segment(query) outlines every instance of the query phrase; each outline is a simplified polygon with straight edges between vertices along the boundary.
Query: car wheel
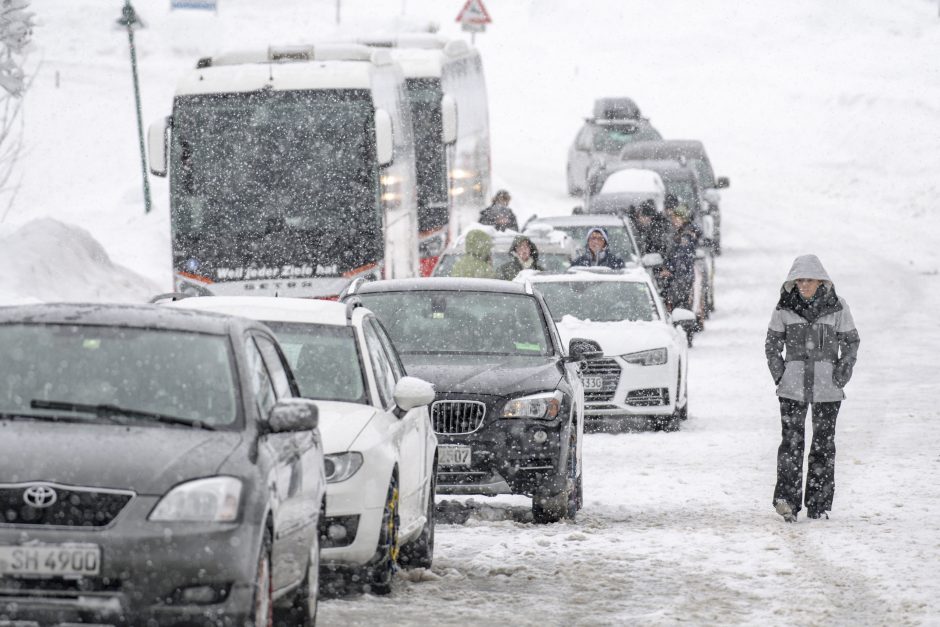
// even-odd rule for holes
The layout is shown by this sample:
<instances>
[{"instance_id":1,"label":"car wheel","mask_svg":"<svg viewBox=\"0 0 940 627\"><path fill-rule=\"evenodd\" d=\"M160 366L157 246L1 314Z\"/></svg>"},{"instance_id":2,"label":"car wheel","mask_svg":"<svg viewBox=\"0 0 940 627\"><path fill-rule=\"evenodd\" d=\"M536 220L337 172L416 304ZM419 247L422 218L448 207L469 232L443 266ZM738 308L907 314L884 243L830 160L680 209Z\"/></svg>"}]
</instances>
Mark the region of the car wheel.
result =
<instances>
[{"instance_id":1,"label":"car wheel","mask_svg":"<svg viewBox=\"0 0 940 627\"><path fill-rule=\"evenodd\" d=\"M319 586L319 556L320 552L319 529L317 529L310 550L310 555L303 581L292 596L291 605L285 608L274 608L274 623L279 626L284 625L306 627L315 625L318 608ZM320 510L320 520L325 517L326 502L322 502Z\"/></svg>"},{"instance_id":2,"label":"car wheel","mask_svg":"<svg viewBox=\"0 0 940 627\"><path fill-rule=\"evenodd\" d=\"M399 516L399 493L397 485L397 478L393 475L390 481L381 526L377 550L379 558L371 568L368 586L368 591L378 595L386 595L391 592L394 575L397 565L399 550L398 538L400 521Z\"/></svg>"},{"instance_id":3,"label":"car wheel","mask_svg":"<svg viewBox=\"0 0 940 627\"><path fill-rule=\"evenodd\" d=\"M271 555L272 541L270 532L265 530L256 570L254 598L252 610L252 616L249 622L256 627L273 627L274 622L273 607L273 579L271 569Z\"/></svg>"},{"instance_id":4,"label":"car wheel","mask_svg":"<svg viewBox=\"0 0 940 627\"><path fill-rule=\"evenodd\" d=\"M571 475L571 454L569 451L569 463L564 476L566 488L557 494L547 496L533 495L532 500L532 509L533 519L536 524L546 524L555 523L564 518L569 518L573 519L576 513L576 506L573 511L572 502L576 503L577 495L577 487Z\"/></svg>"},{"instance_id":5,"label":"car wheel","mask_svg":"<svg viewBox=\"0 0 940 627\"><path fill-rule=\"evenodd\" d=\"M581 475L577 463L577 434L575 426L573 426L570 440L569 451L568 473L569 481L568 502L567 511L564 517L570 520L575 520L577 512L580 508L580 496L583 491L581 484Z\"/></svg>"},{"instance_id":6,"label":"car wheel","mask_svg":"<svg viewBox=\"0 0 940 627\"><path fill-rule=\"evenodd\" d=\"M414 540L402 546L400 553L400 561L402 568L408 569L419 568L430 569L433 561L435 526L435 504L437 463L435 459L431 477L426 515L426 522L419 536Z\"/></svg>"}]
</instances>

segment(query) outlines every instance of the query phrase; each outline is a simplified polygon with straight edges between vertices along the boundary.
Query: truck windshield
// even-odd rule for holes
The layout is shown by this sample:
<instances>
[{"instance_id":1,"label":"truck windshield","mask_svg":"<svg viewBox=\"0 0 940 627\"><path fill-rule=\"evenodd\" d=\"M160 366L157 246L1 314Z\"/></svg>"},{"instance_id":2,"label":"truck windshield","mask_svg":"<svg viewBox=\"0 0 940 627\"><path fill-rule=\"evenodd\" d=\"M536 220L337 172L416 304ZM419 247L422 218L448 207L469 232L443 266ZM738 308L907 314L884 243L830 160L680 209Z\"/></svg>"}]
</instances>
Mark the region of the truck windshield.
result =
<instances>
[{"instance_id":1,"label":"truck windshield","mask_svg":"<svg viewBox=\"0 0 940 627\"><path fill-rule=\"evenodd\" d=\"M417 191L419 212L419 227L421 231L428 231L447 225L448 217L447 161L442 136L441 102L442 94L439 79L406 79L406 85L415 137L416 159Z\"/></svg>"},{"instance_id":2,"label":"truck windshield","mask_svg":"<svg viewBox=\"0 0 940 627\"><path fill-rule=\"evenodd\" d=\"M367 263L381 228L378 200L378 169L375 161L373 109L368 90L277 91L181 96L175 100L172 138L171 215L177 254L220 265L274 265L290 263L313 263L349 265ZM254 249L265 249L277 258L259 259L242 245L248 239L269 236L279 244L267 247L256 238Z\"/></svg>"},{"instance_id":3,"label":"truck windshield","mask_svg":"<svg viewBox=\"0 0 940 627\"><path fill-rule=\"evenodd\" d=\"M540 312L538 302L530 296L500 293L464 291L433 291L418 290L410 292L361 293L363 303L380 317L400 354L451 354L543 356L552 354L553 348Z\"/></svg>"}]
</instances>

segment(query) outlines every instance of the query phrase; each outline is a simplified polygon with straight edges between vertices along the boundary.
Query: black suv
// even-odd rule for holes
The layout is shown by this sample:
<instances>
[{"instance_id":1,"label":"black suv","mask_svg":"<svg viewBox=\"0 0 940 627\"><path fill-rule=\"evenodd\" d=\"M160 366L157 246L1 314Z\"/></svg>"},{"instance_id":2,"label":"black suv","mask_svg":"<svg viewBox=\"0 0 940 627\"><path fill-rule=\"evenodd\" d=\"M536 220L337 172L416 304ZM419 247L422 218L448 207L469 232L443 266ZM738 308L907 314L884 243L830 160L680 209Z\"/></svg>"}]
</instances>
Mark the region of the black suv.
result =
<instances>
[{"instance_id":1,"label":"black suv","mask_svg":"<svg viewBox=\"0 0 940 627\"><path fill-rule=\"evenodd\" d=\"M380 318L388 330L409 373L434 383L438 394L432 406L432 422L439 441L438 493L524 494L532 497L532 510L535 522L554 522L563 517L573 518L582 503L583 388L578 373L581 361L601 356L599 345L591 341L574 339L565 349L544 300L529 284L483 279L430 278L353 284L344 299L358 298Z\"/></svg>"}]
</instances>

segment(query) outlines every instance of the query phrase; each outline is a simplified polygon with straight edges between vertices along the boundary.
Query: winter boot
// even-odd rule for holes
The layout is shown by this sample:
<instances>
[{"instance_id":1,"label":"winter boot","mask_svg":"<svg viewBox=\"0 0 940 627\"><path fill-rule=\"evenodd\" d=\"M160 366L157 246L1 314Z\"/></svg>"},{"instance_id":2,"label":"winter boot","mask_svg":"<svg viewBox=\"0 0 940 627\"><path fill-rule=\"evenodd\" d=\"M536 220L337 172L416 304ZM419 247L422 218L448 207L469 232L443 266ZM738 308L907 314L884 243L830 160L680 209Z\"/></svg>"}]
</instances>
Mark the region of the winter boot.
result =
<instances>
[{"instance_id":1,"label":"winter boot","mask_svg":"<svg viewBox=\"0 0 940 627\"><path fill-rule=\"evenodd\" d=\"M809 509L807 512L807 517L811 519L829 519L828 513L825 511L820 511Z\"/></svg>"},{"instance_id":2,"label":"winter boot","mask_svg":"<svg viewBox=\"0 0 940 627\"><path fill-rule=\"evenodd\" d=\"M777 499L774 505L776 512L783 517L784 521L790 523L796 522L797 518L797 514L793 512L792 508L788 502L784 499Z\"/></svg>"}]
</instances>

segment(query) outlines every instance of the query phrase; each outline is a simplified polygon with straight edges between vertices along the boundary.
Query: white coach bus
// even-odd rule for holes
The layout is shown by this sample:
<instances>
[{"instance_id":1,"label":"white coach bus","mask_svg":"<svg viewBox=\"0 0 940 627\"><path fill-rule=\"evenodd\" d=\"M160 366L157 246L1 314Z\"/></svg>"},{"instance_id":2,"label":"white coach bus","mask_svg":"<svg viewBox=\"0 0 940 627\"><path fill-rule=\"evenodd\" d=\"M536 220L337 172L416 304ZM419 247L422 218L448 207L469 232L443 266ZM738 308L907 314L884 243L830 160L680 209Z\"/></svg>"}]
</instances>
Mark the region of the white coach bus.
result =
<instances>
[{"instance_id":1,"label":"white coach bus","mask_svg":"<svg viewBox=\"0 0 940 627\"><path fill-rule=\"evenodd\" d=\"M231 53L202 59L178 84L171 116L151 126L149 136L151 172L169 178L173 261L177 291L204 294L243 294L324 297L334 297L355 277L390 278L418 276L418 219L413 129L402 73L388 51L352 44L274 48L259 52Z\"/></svg>"}]
</instances>

